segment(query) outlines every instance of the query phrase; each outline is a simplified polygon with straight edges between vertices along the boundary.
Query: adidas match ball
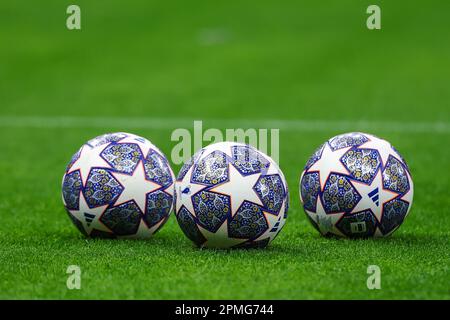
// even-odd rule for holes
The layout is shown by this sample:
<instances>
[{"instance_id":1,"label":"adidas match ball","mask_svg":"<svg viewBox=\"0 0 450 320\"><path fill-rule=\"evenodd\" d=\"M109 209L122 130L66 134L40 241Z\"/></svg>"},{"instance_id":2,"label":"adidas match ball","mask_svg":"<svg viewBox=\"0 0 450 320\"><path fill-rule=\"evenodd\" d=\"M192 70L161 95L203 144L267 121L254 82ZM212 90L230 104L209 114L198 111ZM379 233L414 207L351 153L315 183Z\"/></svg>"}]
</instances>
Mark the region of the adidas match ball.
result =
<instances>
[{"instance_id":1,"label":"adidas match ball","mask_svg":"<svg viewBox=\"0 0 450 320\"><path fill-rule=\"evenodd\" d=\"M347 133L332 138L320 146L307 162L300 180L300 197L306 214L313 226L323 235L334 235L352 238L380 237L392 234L402 223L409 212L413 201L413 183L409 169L404 160L389 142L369 134L361 133Z\"/></svg>"},{"instance_id":2,"label":"adidas match ball","mask_svg":"<svg viewBox=\"0 0 450 320\"><path fill-rule=\"evenodd\" d=\"M85 143L73 157L66 169L62 184L62 196L65 208L70 218L75 225L84 235L92 237L102 237L145 238L150 236L160 228L168 218L173 207L174 187L174 175L166 158L161 151L146 139L132 134L124 133L112 133L97 137Z\"/></svg>"},{"instance_id":3,"label":"adidas match ball","mask_svg":"<svg viewBox=\"0 0 450 320\"><path fill-rule=\"evenodd\" d=\"M275 238L282 228L286 220L288 207L288 190L284 176L277 164L268 156L249 145L231 142L219 142L199 150L182 168L176 182L176 215L178 223L185 235L199 247L223 248L240 247L264 247Z\"/></svg>"}]
</instances>

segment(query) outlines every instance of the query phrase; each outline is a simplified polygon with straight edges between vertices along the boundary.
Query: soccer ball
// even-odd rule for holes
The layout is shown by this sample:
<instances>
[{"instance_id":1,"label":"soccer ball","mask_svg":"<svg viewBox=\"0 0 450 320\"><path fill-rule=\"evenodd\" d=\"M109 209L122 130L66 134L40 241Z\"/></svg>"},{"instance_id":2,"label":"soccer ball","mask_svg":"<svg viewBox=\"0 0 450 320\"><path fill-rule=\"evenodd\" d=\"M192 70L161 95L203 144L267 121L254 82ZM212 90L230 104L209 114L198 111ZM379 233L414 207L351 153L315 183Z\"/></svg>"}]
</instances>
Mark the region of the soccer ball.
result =
<instances>
[{"instance_id":1,"label":"soccer ball","mask_svg":"<svg viewBox=\"0 0 450 320\"><path fill-rule=\"evenodd\" d=\"M339 135L332 138L320 146L307 162L300 180L300 197L306 214L313 226L323 235L334 235L352 238L380 237L392 234L402 223L409 212L413 201L413 183L409 169L404 160L389 142L368 134L356 132Z\"/></svg>"},{"instance_id":2,"label":"soccer ball","mask_svg":"<svg viewBox=\"0 0 450 320\"><path fill-rule=\"evenodd\" d=\"M265 247L281 230L286 220L288 207L288 190L284 176L276 163L268 156L249 145L231 142L219 142L199 150L182 168L176 182L176 214L177 220L184 234L199 247L223 248L240 247Z\"/></svg>"},{"instance_id":3,"label":"soccer ball","mask_svg":"<svg viewBox=\"0 0 450 320\"><path fill-rule=\"evenodd\" d=\"M162 227L168 218L173 207L174 189L174 175L165 156L150 142L143 138L132 134L119 132L104 135L94 138L83 145L73 157L66 169L62 184L62 196L65 208L70 218L75 225L84 235L92 237L123 238L145 238L150 236Z\"/></svg>"}]
</instances>

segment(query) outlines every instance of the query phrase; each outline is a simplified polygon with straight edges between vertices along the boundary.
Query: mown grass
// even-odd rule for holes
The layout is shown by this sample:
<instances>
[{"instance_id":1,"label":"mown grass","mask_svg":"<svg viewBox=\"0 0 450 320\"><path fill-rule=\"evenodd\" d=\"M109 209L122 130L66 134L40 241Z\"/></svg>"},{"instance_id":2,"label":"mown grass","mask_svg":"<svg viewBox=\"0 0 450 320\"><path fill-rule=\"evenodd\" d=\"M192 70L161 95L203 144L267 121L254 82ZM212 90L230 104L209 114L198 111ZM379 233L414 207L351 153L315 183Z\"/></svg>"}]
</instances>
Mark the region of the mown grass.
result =
<instances>
[{"instance_id":1,"label":"mown grass","mask_svg":"<svg viewBox=\"0 0 450 320\"><path fill-rule=\"evenodd\" d=\"M282 3L254 1L244 3L177 2L166 5L135 1L130 3L81 1L83 30L74 32L65 30L65 4L55 0L33 5L23 1L0 3L0 117L59 116L184 119L189 130L194 119L245 119L257 126L257 119L304 120L389 121L394 123L442 123L448 127L450 122L448 78L450 48L448 40L447 4L410 4L406 6L382 1L383 30L372 32L365 28L365 2L347 1L331 4L303 4L296 1ZM208 299L293 299L450 298L449 249L450 206L448 165L450 136L447 132L415 132L383 127L370 132L390 140L408 161L415 184L415 196L412 211L402 227L391 238L353 241L321 238L309 224L301 208L298 196L298 180L302 168L311 153L323 141L340 132L338 128L310 130L280 130L280 164L290 187L291 206L287 223L277 239L267 249L220 251L195 249L182 233L173 217L155 237L147 241L85 240L74 227L63 210L60 195L60 183L66 163L84 141L107 131L129 131L147 137L169 155L175 142L170 141L171 128L136 128L124 122L124 126L76 127L38 127L0 122L0 298L55 299L63 298ZM67 290L67 265L80 265L82 272L82 290ZM379 265L382 272L382 290L367 290L367 265Z\"/></svg>"}]
</instances>

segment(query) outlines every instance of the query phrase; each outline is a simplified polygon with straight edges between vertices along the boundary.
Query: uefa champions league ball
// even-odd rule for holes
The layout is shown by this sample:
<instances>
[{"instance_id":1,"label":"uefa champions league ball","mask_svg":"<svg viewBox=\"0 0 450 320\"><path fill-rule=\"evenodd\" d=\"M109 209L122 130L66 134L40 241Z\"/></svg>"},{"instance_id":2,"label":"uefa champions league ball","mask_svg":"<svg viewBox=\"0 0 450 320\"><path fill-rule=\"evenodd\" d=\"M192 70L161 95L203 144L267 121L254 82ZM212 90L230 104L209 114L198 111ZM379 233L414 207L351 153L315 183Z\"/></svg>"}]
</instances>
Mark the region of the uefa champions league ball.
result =
<instances>
[{"instance_id":1,"label":"uefa champions league ball","mask_svg":"<svg viewBox=\"0 0 450 320\"><path fill-rule=\"evenodd\" d=\"M319 147L308 161L301 176L300 183L300 197L306 214L313 226L323 235L334 235L352 238L383 237L392 234L402 223L409 212L413 201L413 183L409 169L402 157L387 141L365 133L347 133L332 138Z\"/></svg>"},{"instance_id":2,"label":"uefa champions league ball","mask_svg":"<svg viewBox=\"0 0 450 320\"><path fill-rule=\"evenodd\" d=\"M165 156L154 145L144 138L129 133L112 133L97 137L85 143L72 158L63 177L62 188L62 196L65 208L70 218L75 225L84 235L92 237L123 238L145 238L150 236L162 227L168 218L173 207L174 189L174 175Z\"/></svg>"},{"instance_id":3,"label":"uefa champions league ball","mask_svg":"<svg viewBox=\"0 0 450 320\"><path fill-rule=\"evenodd\" d=\"M242 247L265 247L273 240L283 227L287 216L288 204L288 190L284 176L277 164L268 156L249 145L231 142L219 142L199 150L182 168L176 182L176 215L178 223L185 235L199 247L221 248Z\"/></svg>"}]
</instances>

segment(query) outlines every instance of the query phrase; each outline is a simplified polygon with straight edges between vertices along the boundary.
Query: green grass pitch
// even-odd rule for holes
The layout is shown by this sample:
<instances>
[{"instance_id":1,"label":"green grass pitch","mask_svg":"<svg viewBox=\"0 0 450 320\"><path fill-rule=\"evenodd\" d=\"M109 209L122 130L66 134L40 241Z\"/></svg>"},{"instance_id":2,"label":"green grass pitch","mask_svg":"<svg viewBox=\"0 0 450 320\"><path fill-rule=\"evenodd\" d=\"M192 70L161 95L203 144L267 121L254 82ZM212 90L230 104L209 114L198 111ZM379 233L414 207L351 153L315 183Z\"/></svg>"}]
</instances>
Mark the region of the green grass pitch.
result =
<instances>
[{"instance_id":1,"label":"green grass pitch","mask_svg":"<svg viewBox=\"0 0 450 320\"><path fill-rule=\"evenodd\" d=\"M450 47L448 14L450 5L441 1L397 3L377 1L382 9L382 30L370 31L365 26L367 1L310 2L238 1L172 1L168 4L151 4L147 1L75 1L82 9L82 31L68 31L65 26L67 0L32 3L24 1L1 1L0 6L0 247L0 298L7 299L129 299L407 299L450 299L449 249L450 228L450 93L448 84ZM264 121L321 121L319 126L280 126L280 164L288 181L291 203L288 220L277 239L266 250L242 250L220 251L196 249L182 233L173 215L162 229L149 241L85 240L66 216L61 200L60 186L64 169L71 156L84 141L107 131L128 131L148 138L169 155L175 143L169 140L172 130L180 126L191 129L194 119L204 120L204 128L219 124L220 128L232 128L235 118L257 128ZM415 184L415 197L411 212L402 227L390 238L358 241L321 238L308 222L299 202L298 181L302 167L318 145L335 134L357 130L367 131L389 140L408 161ZM80 265L82 273L81 290L66 289L67 265ZM368 264L381 267L381 290L368 290L366 286Z\"/></svg>"}]
</instances>

